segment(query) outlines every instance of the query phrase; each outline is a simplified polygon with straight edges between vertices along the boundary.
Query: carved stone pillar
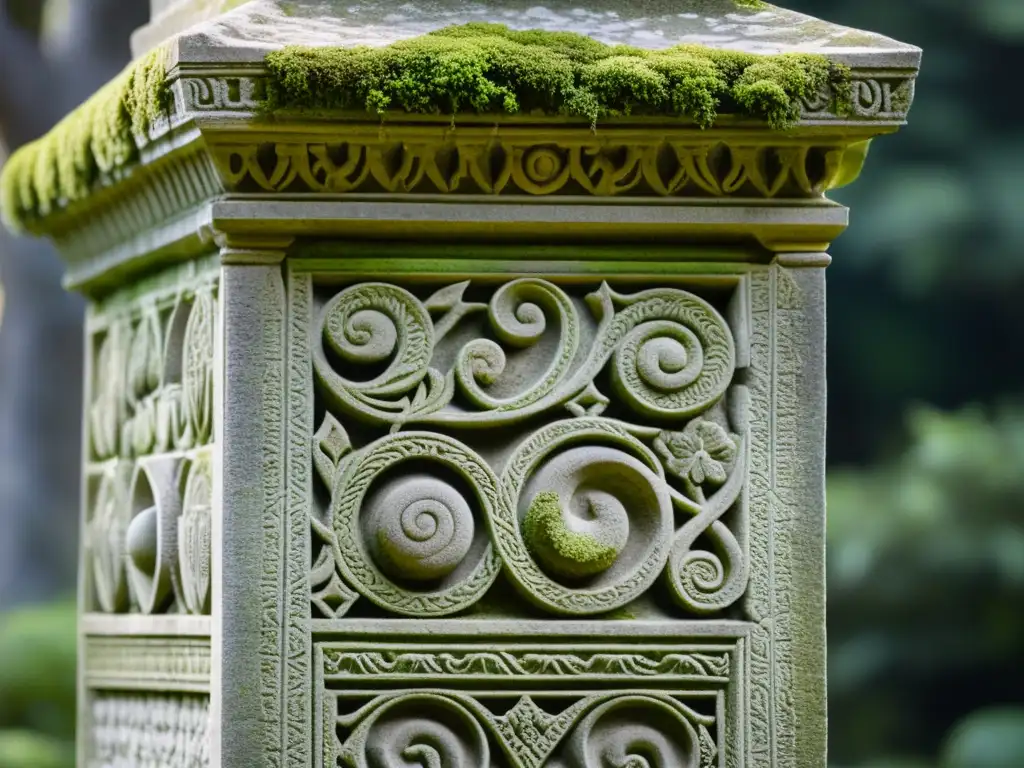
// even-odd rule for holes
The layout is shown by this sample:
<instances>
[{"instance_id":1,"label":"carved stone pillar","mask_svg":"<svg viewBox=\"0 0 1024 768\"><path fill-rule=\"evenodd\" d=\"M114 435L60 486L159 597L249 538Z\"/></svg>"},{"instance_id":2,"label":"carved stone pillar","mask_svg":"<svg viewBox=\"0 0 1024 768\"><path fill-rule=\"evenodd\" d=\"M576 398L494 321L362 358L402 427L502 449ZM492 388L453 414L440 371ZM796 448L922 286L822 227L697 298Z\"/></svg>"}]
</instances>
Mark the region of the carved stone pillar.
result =
<instances>
[{"instance_id":1,"label":"carved stone pillar","mask_svg":"<svg viewBox=\"0 0 1024 768\"><path fill-rule=\"evenodd\" d=\"M847 226L847 211L825 194L857 177L870 139L901 126L911 101L920 50L754 2L560 3L543 10L519 3L347 4L256 0L191 28L135 68L112 113L93 103L91 145L40 145L6 172L7 218L58 243L68 263L68 285L89 297L81 587L80 765L534 768L824 766L826 741L824 557L825 291L828 244ZM436 49L416 71L365 69L311 70L291 81L267 53L287 44L385 45L453 24L480 20L586 34L599 41L656 49L682 42L767 54L802 51L808 58L724 58L693 48L690 59L603 48L576 38L521 38L473 27L465 33L507 66L480 70L505 89L491 113L421 114L393 107L419 87L428 111L439 90L485 88ZM348 77L370 76L353 91L393 103L385 116L337 108ZM558 48L576 76L547 92L528 79ZM134 144L117 156L98 129L128 118ZM566 115L525 109L558 93ZM46 187L50 167L63 195Z\"/></svg>"}]
</instances>

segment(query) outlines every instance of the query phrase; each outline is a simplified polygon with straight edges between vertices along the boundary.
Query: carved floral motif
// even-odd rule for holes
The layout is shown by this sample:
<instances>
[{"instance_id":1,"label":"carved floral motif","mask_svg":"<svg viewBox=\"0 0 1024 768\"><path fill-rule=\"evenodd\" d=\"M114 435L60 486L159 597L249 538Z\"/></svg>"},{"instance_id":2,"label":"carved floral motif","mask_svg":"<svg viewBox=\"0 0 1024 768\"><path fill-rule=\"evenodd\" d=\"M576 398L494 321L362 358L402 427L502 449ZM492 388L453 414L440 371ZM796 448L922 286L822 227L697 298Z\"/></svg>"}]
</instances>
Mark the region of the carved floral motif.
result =
<instances>
[{"instance_id":1,"label":"carved floral motif","mask_svg":"<svg viewBox=\"0 0 1024 768\"><path fill-rule=\"evenodd\" d=\"M736 454L736 443L721 426L713 422L698 419L689 423L683 432L664 431L654 441L654 447L669 472L684 483L692 499L702 500L704 486L719 487L727 480L726 465L734 459Z\"/></svg>"}]
</instances>

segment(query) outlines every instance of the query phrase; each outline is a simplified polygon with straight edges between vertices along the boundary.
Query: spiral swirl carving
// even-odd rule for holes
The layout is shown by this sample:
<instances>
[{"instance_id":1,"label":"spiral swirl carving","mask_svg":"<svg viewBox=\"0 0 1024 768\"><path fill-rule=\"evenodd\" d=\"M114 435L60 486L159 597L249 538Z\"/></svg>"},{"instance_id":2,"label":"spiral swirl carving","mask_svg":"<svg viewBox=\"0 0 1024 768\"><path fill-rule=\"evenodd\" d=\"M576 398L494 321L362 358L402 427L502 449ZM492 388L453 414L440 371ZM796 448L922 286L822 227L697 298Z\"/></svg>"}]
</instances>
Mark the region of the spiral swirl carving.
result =
<instances>
[{"instance_id":1,"label":"spiral swirl carving","mask_svg":"<svg viewBox=\"0 0 1024 768\"><path fill-rule=\"evenodd\" d=\"M478 600L494 581L501 565L485 532L475 521L473 508L484 518L493 516L493 501L498 498L498 482L489 466L464 444L440 434L411 432L388 435L348 458L344 469L336 479L331 506L335 535L335 559L343 576L358 592L385 609L409 616L438 616L455 612ZM423 460L460 479L471 489L473 499L465 497L443 477L427 474L390 478L390 469L413 460ZM418 582L416 589L403 582Z\"/></svg>"},{"instance_id":2,"label":"spiral swirl carving","mask_svg":"<svg viewBox=\"0 0 1024 768\"><path fill-rule=\"evenodd\" d=\"M745 478L745 468L720 452L710 432L675 426L717 406L733 379L737 353L729 325L708 301L682 290L662 287L621 295L605 284L589 294L570 292L548 281L529 277L502 283L484 304L471 280L441 287L422 300L403 288L378 282L346 287L323 305L311 354L329 411L343 410L365 422L339 453L318 453L317 469L333 492L331 504L334 556L340 580L384 609L408 616L443 616L464 609L483 595L501 566L524 597L545 610L568 615L593 615L620 608L644 593L662 570L677 602L696 613L721 609L745 589L744 546L719 519L740 492L727 475ZM502 447L526 426L551 417L563 406L574 416L537 428L508 453ZM493 438L459 431L474 427L507 429ZM365 439L387 425L392 433L365 446ZM439 428L442 433L403 431L415 424ZM447 435L465 435L482 455ZM675 534L675 510L690 517ZM499 482L488 462L503 469Z\"/></svg>"},{"instance_id":3,"label":"spiral swirl carving","mask_svg":"<svg viewBox=\"0 0 1024 768\"><path fill-rule=\"evenodd\" d=\"M398 696L385 702L363 720L348 739L345 746L345 763L360 768L409 768L416 765L431 768L478 768L491 765L489 743L482 725L466 708L451 698L429 693Z\"/></svg>"},{"instance_id":4,"label":"spiral swirl carving","mask_svg":"<svg viewBox=\"0 0 1024 768\"><path fill-rule=\"evenodd\" d=\"M497 398L486 392L482 386L493 385L506 370L506 354L500 345L488 339L479 339L467 343L459 353L455 373L461 391L475 406L489 410L510 411L522 409L544 398L563 380L578 348L579 334L579 320L574 306L565 293L550 283L537 279L522 279L507 283L496 291L489 305L489 322L499 341L515 348L525 348L541 340L548 326L548 316L557 317L560 334L554 359L540 378L523 393L509 398Z\"/></svg>"},{"instance_id":5,"label":"spiral swirl carving","mask_svg":"<svg viewBox=\"0 0 1024 768\"><path fill-rule=\"evenodd\" d=\"M444 577L453 572L468 554L474 538L473 514L469 504L459 491L450 484L424 474L418 474L391 481L365 505L364 536L378 565L390 578L426 581Z\"/></svg>"},{"instance_id":6,"label":"spiral swirl carving","mask_svg":"<svg viewBox=\"0 0 1024 768\"><path fill-rule=\"evenodd\" d=\"M580 722L569 737L566 750L567 761L570 768L699 768L701 753L697 734L692 724L673 706L666 701L653 697L634 695L615 698L592 709Z\"/></svg>"},{"instance_id":7,"label":"spiral swirl carving","mask_svg":"<svg viewBox=\"0 0 1024 768\"><path fill-rule=\"evenodd\" d=\"M613 377L616 393L638 412L649 417L677 419L688 417L705 410L721 398L732 379L735 363L734 343L726 322L711 305L695 296L671 289L655 289L628 297L619 297L628 304L612 321L607 339L615 342Z\"/></svg>"},{"instance_id":8,"label":"spiral swirl carving","mask_svg":"<svg viewBox=\"0 0 1024 768\"><path fill-rule=\"evenodd\" d=\"M383 693L355 711L337 716L336 724L348 734L335 755L338 765L354 768L439 768L482 767L494 764L538 767L556 765L562 768L709 768L716 763L717 748L710 730L716 725L716 717L699 713L674 696L654 692L636 693L597 693L580 697L554 714L539 706L529 694L521 697L515 705L500 715L471 694L442 690ZM492 763L490 751L495 748L503 754Z\"/></svg>"},{"instance_id":9,"label":"spiral swirl carving","mask_svg":"<svg viewBox=\"0 0 1024 768\"><path fill-rule=\"evenodd\" d=\"M583 418L550 424L534 433L515 450L502 477L502 499L494 525L495 540L512 580L527 598L546 609L565 614L592 614L612 610L625 604L647 589L665 564L672 524L672 505L660 465L649 449L617 424L603 419Z\"/></svg>"},{"instance_id":10,"label":"spiral swirl carving","mask_svg":"<svg viewBox=\"0 0 1024 768\"><path fill-rule=\"evenodd\" d=\"M679 604L696 613L711 613L726 608L741 597L746 588L749 570L749 564L743 548L732 532L719 518L735 504L740 496L746 477L746 453L739 449L737 462L726 482L674 536L666 574L671 591ZM702 535L712 544L710 549L695 549L694 544Z\"/></svg>"},{"instance_id":11,"label":"spiral swirl carving","mask_svg":"<svg viewBox=\"0 0 1024 768\"><path fill-rule=\"evenodd\" d=\"M408 395L428 378L435 386L439 375L428 369L434 342L434 330L428 311L411 293L396 286L380 283L364 283L345 289L331 299L321 311L322 336L320 344L313 346L315 372L342 407L376 421L389 422L410 410ZM326 351L331 350L348 367L387 364L383 371L365 381L353 381L335 371Z\"/></svg>"},{"instance_id":12,"label":"spiral swirl carving","mask_svg":"<svg viewBox=\"0 0 1024 768\"><path fill-rule=\"evenodd\" d=\"M623 451L602 446L573 448L557 455L537 470L531 481L533 486L544 490L534 496L523 522L524 536L529 547L546 571L557 577L570 579L597 575L611 567L628 542L630 530L628 503L634 508L649 509L658 507L657 490L658 481L644 465Z\"/></svg>"}]
</instances>

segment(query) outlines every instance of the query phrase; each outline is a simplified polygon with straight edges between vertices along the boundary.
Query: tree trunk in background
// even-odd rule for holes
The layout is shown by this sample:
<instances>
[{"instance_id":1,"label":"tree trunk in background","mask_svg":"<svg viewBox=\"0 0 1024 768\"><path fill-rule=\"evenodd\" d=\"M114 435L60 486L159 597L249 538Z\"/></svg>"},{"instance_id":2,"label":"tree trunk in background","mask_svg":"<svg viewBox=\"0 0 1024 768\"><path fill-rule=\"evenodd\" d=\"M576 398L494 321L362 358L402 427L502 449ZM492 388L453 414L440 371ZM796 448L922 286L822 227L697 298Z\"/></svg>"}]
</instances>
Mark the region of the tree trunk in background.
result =
<instances>
[{"instance_id":1,"label":"tree trunk in background","mask_svg":"<svg viewBox=\"0 0 1024 768\"><path fill-rule=\"evenodd\" d=\"M62 268L52 247L45 242L14 238L0 228L0 279L4 284L5 306L0 335L0 612L20 603L50 598L73 590L77 569L76 549L78 518L82 356L82 300L62 291ZM13 23L10 0L0 0L0 138L9 151L40 135L127 64L129 33L148 19L147 0L62 0L53 8L41 44Z\"/></svg>"}]
</instances>

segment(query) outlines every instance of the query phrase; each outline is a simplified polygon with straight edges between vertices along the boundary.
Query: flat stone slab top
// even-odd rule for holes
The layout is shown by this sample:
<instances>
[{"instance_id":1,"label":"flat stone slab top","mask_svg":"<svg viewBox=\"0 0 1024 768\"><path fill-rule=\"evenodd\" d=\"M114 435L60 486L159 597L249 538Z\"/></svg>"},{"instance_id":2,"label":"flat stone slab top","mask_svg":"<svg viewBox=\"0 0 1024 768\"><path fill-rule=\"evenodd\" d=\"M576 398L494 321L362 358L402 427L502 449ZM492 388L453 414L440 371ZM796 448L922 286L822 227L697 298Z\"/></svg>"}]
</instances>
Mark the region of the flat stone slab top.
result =
<instances>
[{"instance_id":1,"label":"flat stone slab top","mask_svg":"<svg viewBox=\"0 0 1024 768\"><path fill-rule=\"evenodd\" d=\"M177 41L177 59L183 63L215 62L238 63L260 61L267 52L285 46L381 46L432 32L447 26L478 22L499 22L513 29L579 33L610 45L620 44L655 50L686 44L763 54L788 53L817 53L851 66L916 68L920 65L921 49L880 35L830 23L757 0L645 0L637 2L614 0L572 0L467 2L448 0L400 3L383 0L251 0L224 14L188 29Z\"/></svg>"}]
</instances>

